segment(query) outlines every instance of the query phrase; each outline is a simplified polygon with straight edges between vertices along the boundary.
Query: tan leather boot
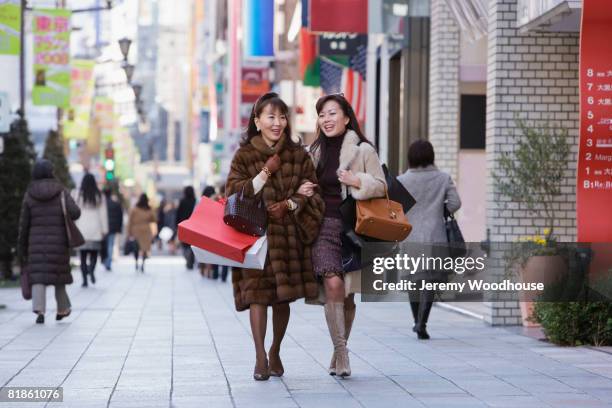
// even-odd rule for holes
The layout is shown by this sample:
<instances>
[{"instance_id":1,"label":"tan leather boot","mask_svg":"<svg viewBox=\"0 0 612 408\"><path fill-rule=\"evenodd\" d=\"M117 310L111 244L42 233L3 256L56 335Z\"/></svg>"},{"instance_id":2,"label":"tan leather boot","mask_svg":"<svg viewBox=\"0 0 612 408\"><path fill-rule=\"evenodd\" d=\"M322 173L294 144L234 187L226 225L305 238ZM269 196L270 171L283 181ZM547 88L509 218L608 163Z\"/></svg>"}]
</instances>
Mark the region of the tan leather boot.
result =
<instances>
[{"instance_id":1,"label":"tan leather boot","mask_svg":"<svg viewBox=\"0 0 612 408\"><path fill-rule=\"evenodd\" d=\"M344 302L340 303L328 303L324 306L326 319L334 347L334 349L336 356L336 374L343 377L350 376L351 372L348 353L348 349L346 347Z\"/></svg>"},{"instance_id":2,"label":"tan leather boot","mask_svg":"<svg viewBox=\"0 0 612 408\"><path fill-rule=\"evenodd\" d=\"M345 334L347 343L349 338L355 316L356 312L356 306L349 309L345 307ZM336 374L336 353L334 350L331 360L330 365L328 371L330 375L335 376Z\"/></svg>"}]
</instances>

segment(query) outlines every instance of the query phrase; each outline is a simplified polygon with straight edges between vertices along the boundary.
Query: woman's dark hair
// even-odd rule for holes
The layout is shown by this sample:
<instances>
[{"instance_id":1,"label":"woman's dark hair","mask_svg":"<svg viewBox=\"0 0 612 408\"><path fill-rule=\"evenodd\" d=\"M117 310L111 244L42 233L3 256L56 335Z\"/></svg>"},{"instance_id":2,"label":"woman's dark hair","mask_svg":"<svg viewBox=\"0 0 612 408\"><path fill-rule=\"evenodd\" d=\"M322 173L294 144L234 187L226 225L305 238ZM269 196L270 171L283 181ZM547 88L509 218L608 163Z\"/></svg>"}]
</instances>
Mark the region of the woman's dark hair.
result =
<instances>
[{"instance_id":1,"label":"woman's dark hair","mask_svg":"<svg viewBox=\"0 0 612 408\"><path fill-rule=\"evenodd\" d=\"M50 179L54 179L53 168L53 164L49 160L43 159L38 159L35 163L32 174L32 180Z\"/></svg>"},{"instance_id":2,"label":"woman's dark hair","mask_svg":"<svg viewBox=\"0 0 612 408\"><path fill-rule=\"evenodd\" d=\"M435 156L434 150L432 145L429 141L425 140L417 140L411 144L408 150L408 163L410 168L426 167L426 166L434 164Z\"/></svg>"},{"instance_id":3,"label":"woman's dark hair","mask_svg":"<svg viewBox=\"0 0 612 408\"><path fill-rule=\"evenodd\" d=\"M274 108L278 109L287 119L287 125L284 130L284 133L287 139L285 143L294 146L299 146L291 138L291 129L289 117L289 109L286 103L281 99L277 93L269 92L259 97L253 106L249 120L246 132L243 137L241 142L241 146L245 146L249 144L252 138L260 134L255 123L255 118L258 118L262 113L266 106L270 105Z\"/></svg>"},{"instance_id":4,"label":"woman's dark hair","mask_svg":"<svg viewBox=\"0 0 612 408\"><path fill-rule=\"evenodd\" d=\"M212 186L206 186L203 190L202 195L208 198L212 197L215 193L215 188Z\"/></svg>"},{"instance_id":5,"label":"woman's dark hair","mask_svg":"<svg viewBox=\"0 0 612 408\"><path fill-rule=\"evenodd\" d=\"M359 143L366 143L371 144L362 132L354 111L351 105L342 94L330 94L319 98L316 104L317 115L319 115L326 103L330 101L334 101L338 103L342 110L345 116L349 118L349 122L346 127L347 130L353 130L358 136L360 140ZM318 178L320 177L327 157L326 150L326 136L317 123L316 132L317 136L311 147L311 152L320 149L320 159L316 170Z\"/></svg>"},{"instance_id":6,"label":"woman's dark hair","mask_svg":"<svg viewBox=\"0 0 612 408\"><path fill-rule=\"evenodd\" d=\"M186 186L183 191L183 198L184 198L191 201L195 201L196 199L195 195L195 191L193 187L191 186Z\"/></svg>"},{"instance_id":7,"label":"woman's dark hair","mask_svg":"<svg viewBox=\"0 0 612 408\"><path fill-rule=\"evenodd\" d=\"M84 175L81 183L80 194L83 200L83 204L89 204L93 206L97 206L101 201L102 196L100 191L97 185L95 178L90 172Z\"/></svg>"},{"instance_id":8,"label":"woman's dark hair","mask_svg":"<svg viewBox=\"0 0 612 408\"><path fill-rule=\"evenodd\" d=\"M150 207L148 197L145 193L142 193L139 198L136 204L136 207L143 209L150 209Z\"/></svg>"}]
</instances>

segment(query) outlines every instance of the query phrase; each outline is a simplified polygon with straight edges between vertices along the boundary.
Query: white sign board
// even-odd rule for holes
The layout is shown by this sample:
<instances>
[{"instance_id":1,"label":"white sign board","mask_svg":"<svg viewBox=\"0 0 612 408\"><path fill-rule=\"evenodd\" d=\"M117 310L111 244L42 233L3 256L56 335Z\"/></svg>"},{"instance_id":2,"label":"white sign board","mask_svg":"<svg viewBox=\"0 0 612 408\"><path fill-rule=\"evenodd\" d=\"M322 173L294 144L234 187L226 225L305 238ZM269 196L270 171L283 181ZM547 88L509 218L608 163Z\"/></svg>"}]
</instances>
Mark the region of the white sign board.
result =
<instances>
[{"instance_id":1,"label":"white sign board","mask_svg":"<svg viewBox=\"0 0 612 408\"><path fill-rule=\"evenodd\" d=\"M0 92L0 133L5 133L9 132L11 119L10 114L10 103L8 95L6 92Z\"/></svg>"}]
</instances>

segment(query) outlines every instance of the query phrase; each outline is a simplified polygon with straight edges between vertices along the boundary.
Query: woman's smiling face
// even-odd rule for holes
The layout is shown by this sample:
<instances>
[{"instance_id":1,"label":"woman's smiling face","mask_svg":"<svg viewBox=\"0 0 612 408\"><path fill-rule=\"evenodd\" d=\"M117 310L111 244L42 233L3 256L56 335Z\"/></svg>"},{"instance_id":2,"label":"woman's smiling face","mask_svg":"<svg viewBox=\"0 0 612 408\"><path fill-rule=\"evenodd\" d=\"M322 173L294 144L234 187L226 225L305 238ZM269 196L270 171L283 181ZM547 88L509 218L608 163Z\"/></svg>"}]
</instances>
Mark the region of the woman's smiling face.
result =
<instances>
[{"instance_id":1,"label":"woman's smiling face","mask_svg":"<svg viewBox=\"0 0 612 408\"><path fill-rule=\"evenodd\" d=\"M335 100L328 100L323 106L318 117L318 125L319 127L327 137L332 137L342 135L345 131L350 120L348 116L345 115L340 105Z\"/></svg>"},{"instance_id":2,"label":"woman's smiling face","mask_svg":"<svg viewBox=\"0 0 612 408\"><path fill-rule=\"evenodd\" d=\"M286 115L282 113L280 109L276 108L272 104L268 104L262 111L259 117L255 118L255 124L260 129L262 137L270 145L276 144L281 137L287 125L287 119Z\"/></svg>"}]
</instances>

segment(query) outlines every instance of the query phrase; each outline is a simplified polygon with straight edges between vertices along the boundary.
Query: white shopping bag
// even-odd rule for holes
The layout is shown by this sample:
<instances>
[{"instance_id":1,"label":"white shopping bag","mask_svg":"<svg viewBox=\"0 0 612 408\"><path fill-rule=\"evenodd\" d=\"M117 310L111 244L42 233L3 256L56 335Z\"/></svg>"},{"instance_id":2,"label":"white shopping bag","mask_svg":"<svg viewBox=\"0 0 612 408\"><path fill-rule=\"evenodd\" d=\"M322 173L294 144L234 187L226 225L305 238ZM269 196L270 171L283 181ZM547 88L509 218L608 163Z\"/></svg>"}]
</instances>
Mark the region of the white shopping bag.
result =
<instances>
[{"instance_id":1,"label":"white shopping bag","mask_svg":"<svg viewBox=\"0 0 612 408\"><path fill-rule=\"evenodd\" d=\"M253 244L246 253L244 260L242 263L226 258L195 246L191 246L197 262L202 263L254 269L264 269L265 262L268 248L268 244L267 237L264 235Z\"/></svg>"},{"instance_id":2,"label":"white shopping bag","mask_svg":"<svg viewBox=\"0 0 612 408\"><path fill-rule=\"evenodd\" d=\"M170 228L166 226L164 226L158 234L160 239L165 242L169 242L172 237L174 234L173 230Z\"/></svg>"}]
</instances>

